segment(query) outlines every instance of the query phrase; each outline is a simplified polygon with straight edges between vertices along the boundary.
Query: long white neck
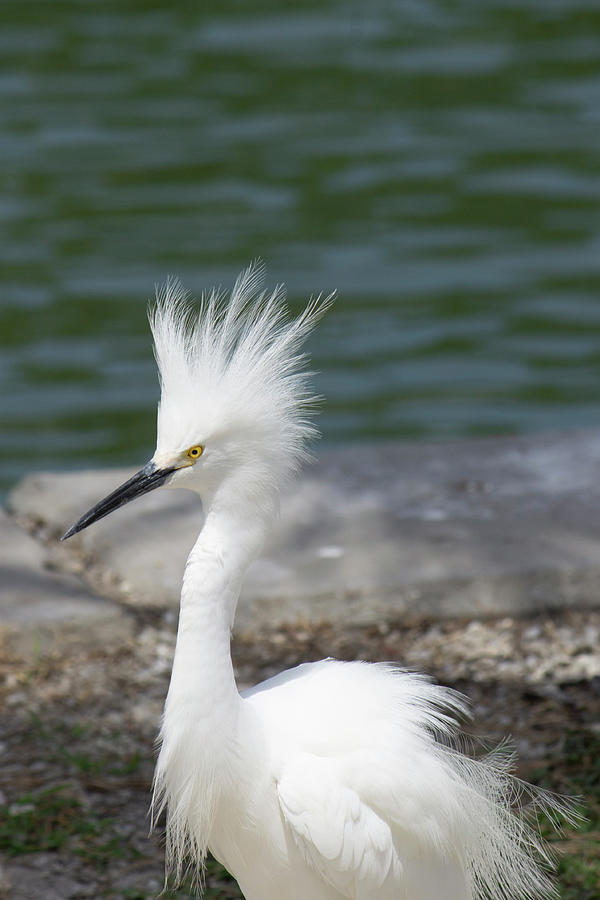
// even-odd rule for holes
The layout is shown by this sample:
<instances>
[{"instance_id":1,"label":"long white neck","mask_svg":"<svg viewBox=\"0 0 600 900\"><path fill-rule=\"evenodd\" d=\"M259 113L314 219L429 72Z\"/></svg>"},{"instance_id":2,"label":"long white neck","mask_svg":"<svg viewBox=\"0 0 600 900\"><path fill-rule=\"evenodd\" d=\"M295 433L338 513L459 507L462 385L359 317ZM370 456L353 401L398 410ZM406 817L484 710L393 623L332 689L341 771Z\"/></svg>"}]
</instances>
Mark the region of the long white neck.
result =
<instances>
[{"instance_id":1,"label":"long white neck","mask_svg":"<svg viewBox=\"0 0 600 900\"><path fill-rule=\"evenodd\" d=\"M215 504L209 511L203 528L189 556L183 582L179 623L173 667L161 732L162 745L155 776L155 807L167 809L167 861L178 874L187 840L191 845L192 852L201 862L210 836L210 829L220 794L240 775L236 769L242 737L238 730L242 702L236 686L230 652L230 635L243 577L247 567L260 550L265 530L263 520L230 512L228 508Z\"/></svg>"},{"instance_id":2,"label":"long white neck","mask_svg":"<svg viewBox=\"0 0 600 900\"><path fill-rule=\"evenodd\" d=\"M198 724L210 718L211 728L216 714L227 713L238 700L230 654L230 636L243 577L249 564L259 552L263 538L263 529L260 523L228 514L223 508L209 511L203 528L188 558L183 581L176 648L170 686L166 704L165 718L181 709Z\"/></svg>"}]
</instances>

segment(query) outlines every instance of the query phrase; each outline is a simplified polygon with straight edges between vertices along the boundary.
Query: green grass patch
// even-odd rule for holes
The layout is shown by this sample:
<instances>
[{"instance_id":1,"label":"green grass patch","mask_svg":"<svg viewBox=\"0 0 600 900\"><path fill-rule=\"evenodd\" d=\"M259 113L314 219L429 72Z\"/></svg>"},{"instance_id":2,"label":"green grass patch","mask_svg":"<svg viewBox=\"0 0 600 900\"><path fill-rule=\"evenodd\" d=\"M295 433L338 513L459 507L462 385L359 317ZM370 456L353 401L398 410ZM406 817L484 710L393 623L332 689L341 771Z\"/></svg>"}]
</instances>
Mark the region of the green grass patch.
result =
<instances>
[{"instance_id":1,"label":"green grass patch","mask_svg":"<svg viewBox=\"0 0 600 900\"><path fill-rule=\"evenodd\" d=\"M91 776L103 774L125 778L138 772L142 764L146 761L144 756L137 751L123 758L117 758L114 753L98 752L88 725L83 723L72 723L68 725L61 723L53 723L52 728L45 724L39 715L31 714L28 736L35 744L42 745L45 755L49 758L76 773ZM119 734L114 734L116 742Z\"/></svg>"},{"instance_id":2,"label":"green grass patch","mask_svg":"<svg viewBox=\"0 0 600 900\"><path fill-rule=\"evenodd\" d=\"M203 900L243 900L243 896L235 880L222 865L209 855L206 860L204 888ZM165 900L197 900L199 893L197 886L197 879L192 875L187 875L178 887L168 886L161 896Z\"/></svg>"},{"instance_id":3,"label":"green grass patch","mask_svg":"<svg viewBox=\"0 0 600 900\"><path fill-rule=\"evenodd\" d=\"M579 731L566 734L561 756L546 768L535 773L535 780L541 787L549 787L563 794L581 798L578 809L584 818L576 827L566 826L561 833L557 833L549 821L541 821L541 830L543 835L557 851L558 857L557 873L561 900L600 900L600 735L590 731Z\"/></svg>"},{"instance_id":4,"label":"green grass patch","mask_svg":"<svg viewBox=\"0 0 600 900\"><path fill-rule=\"evenodd\" d=\"M67 786L56 786L39 792L24 794L9 805L0 806L0 850L10 856L45 851L56 851L65 848L98 866L105 866L111 859L131 857L138 855L136 850L116 832L113 821L96 816L84 807Z\"/></svg>"}]
</instances>

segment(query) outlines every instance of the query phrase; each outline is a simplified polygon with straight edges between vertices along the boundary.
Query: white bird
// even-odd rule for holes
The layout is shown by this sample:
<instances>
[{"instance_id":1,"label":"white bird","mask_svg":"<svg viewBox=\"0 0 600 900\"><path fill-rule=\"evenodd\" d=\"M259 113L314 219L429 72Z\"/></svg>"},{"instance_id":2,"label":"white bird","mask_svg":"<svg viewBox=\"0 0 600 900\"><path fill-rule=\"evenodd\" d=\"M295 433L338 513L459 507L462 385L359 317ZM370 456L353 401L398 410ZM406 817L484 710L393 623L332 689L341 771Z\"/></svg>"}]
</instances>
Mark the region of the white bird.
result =
<instances>
[{"instance_id":1,"label":"white bird","mask_svg":"<svg viewBox=\"0 0 600 900\"><path fill-rule=\"evenodd\" d=\"M543 807L568 814L568 803L525 787L511 776L513 757L503 748L477 761L458 751L458 722L468 712L465 698L423 676L388 665L328 660L298 666L239 694L230 655L230 636L244 572L259 552L277 511L280 489L304 458L306 441L315 431L307 418L312 402L301 346L332 298L313 300L296 320L287 319L282 288L262 293L262 270L255 264L239 277L228 300L218 291L203 299L199 315L178 282L169 282L159 294L150 318L161 382L157 444L153 459L128 481L84 515L63 537L69 537L133 498L160 486L189 488L202 496L206 519L185 567L175 654L161 730L153 800L155 814L167 809L167 868L179 877L190 861L200 872L208 849L235 876L247 900L449 900L544 898L555 896L547 875L548 853L517 807L523 790Z\"/></svg>"}]
</instances>

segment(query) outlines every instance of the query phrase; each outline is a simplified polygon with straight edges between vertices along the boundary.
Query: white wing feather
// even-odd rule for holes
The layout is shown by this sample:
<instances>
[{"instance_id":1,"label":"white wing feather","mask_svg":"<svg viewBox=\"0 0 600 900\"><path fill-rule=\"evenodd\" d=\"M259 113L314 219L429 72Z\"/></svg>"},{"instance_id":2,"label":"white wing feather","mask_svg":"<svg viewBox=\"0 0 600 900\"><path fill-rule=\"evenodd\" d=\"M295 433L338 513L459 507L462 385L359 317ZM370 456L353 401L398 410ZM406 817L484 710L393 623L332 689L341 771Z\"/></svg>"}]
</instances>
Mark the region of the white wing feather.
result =
<instances>
[{"instance_id":1,"label":"white wing feather","mask_svg":"<svg viewBox=\"0 0 600 900\"><path fill-rule=\"evenodd\" d=\"M316 869L326 881L348 898L377 896L383 900L388 896L381 890L388 877L398 865L390 828L378 815L363 802L355 791L339 782L334 761L303 753L295 757L286 767L278 784L278 793L281 810L297 845L306 861ZM392 887L391 895L397 897L397 888Z\"/></svg>"}]
</instances>

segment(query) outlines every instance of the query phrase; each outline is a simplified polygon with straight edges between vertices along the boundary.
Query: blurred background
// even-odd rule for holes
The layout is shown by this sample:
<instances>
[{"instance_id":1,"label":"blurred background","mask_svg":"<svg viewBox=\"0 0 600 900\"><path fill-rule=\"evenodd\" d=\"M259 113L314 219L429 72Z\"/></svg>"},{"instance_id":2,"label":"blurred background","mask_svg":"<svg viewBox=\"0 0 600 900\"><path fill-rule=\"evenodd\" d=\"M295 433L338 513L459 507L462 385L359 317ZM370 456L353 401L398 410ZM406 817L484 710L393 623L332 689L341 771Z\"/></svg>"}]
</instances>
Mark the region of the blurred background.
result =
<instances>
[{"instance_id":1,"label":"blurred background","mask_svg":"<svg viewBox=\"0 0 600 900\"><path fill-rule=\"evenodd\" d=\"M266 261L270 282L287 281L291 305L297 310L310 293L339 289L337 306L311 342L318 390L328 398L320 423L326 443L405 438L430 439L600 425L600 9L596 0L368 0L291 0L235 0L177 4L100 0L58 3L3 0L0 36L0 490L6 491L25 471L142 463L153 452L157 383L144 311L155 284L176 273L196 295L215 282L229 287L238 271L257 255Z\"/></svg>"}]
</instances>

